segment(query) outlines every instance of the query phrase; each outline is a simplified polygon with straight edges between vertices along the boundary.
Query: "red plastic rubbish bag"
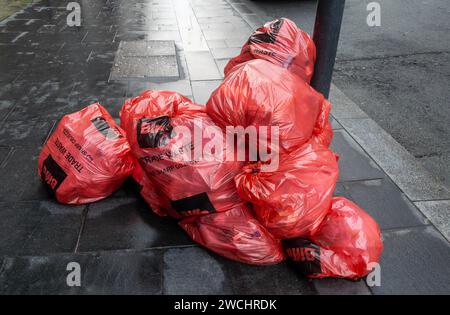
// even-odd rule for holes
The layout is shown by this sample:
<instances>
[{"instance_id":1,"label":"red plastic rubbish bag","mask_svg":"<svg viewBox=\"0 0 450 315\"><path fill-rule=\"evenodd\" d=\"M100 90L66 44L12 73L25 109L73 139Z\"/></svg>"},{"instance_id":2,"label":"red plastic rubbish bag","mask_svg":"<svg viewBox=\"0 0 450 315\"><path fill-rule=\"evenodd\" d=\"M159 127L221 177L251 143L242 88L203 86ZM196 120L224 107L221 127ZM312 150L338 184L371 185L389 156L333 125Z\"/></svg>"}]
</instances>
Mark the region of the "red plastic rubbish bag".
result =
<instances>
[{"instance_id":1,"label":"red plastic rubbish bag","mask_svg":"<svg viewBox=\"0 0 450 315\"><path fill-rule=\"evenodd\" d=\"M223 82L212 94L206 105L207 112L214 122L223 128L240 126L246 128L250 126L256 126L258 134L269 125L271 130L270 134L277 131L280 151L290 151L308 141L312 136L325 100L322 95L314 90L310 85L288 71L264 60L253 60L237 66L228 75Z\"/></svg>"},{"instance_id":2,"label":"red plastic rubbish bag","mask_svg":"<svg viewBox=\"0 0 450 315\"><path fill-rule=\"evenodd\" d=\"M335 197L330 212L324 220L318 232L309 238L309 240L300 238L285 240L283 244L289 257L299 266L300 270L308 276L314 278L334 277L356 279L366 276L375 266L379 261L383 248L380 229L377 223L365 212L352 202L342 197Z\"/></svg>"},{"instance_id":3,"label":"red plastic rubbish bag","mask_svg":"<svg viewBox=\"0 0 450 315\"><path fill-rule=\"evenodd\" d=\"M121 125L126 132L134 155L138 160L151 182L157 186L163 197L169 200L171 208L166 209L168 214L176 218L193 215L205 214L220 211L226 211L240 201L233 183L234 176L239 172L242 163L226 160L226 149L221 129L215 125L206 113L204 107L193 103L185 97L175 92L163 91L146 91L137 97L126 100L120 113Z\"/></svg>"},{"instance_id":4,"label":"red plastic rubbish bag","mask_svg":"<svg viewBox=\"0 0 450 315\"><path fill-rule=\"evenodd\" d=\"M135 166L132 175L135 181L139 186L139 190L140 194L153 211L155 213L160 216L167 216L167 211L170 207L170 201L163 196L161 192L157 189L156 185L153 184L143 170L138 161L135 161Z\"/></svg>"},{"instance_id":5,"label":"red plastic rubbish bag","mask_svg":"<svg viewBox=\"0 0 450 315\"><path fill-rule=\"evenodd\" d=\"M326 147L330 146L333 136L333 132L332 127L330 122L330 118L331 104L325 99L322 104L320 112L313 131L312 138L313 141Z\"/></svg>"},{"instance_id":6,"label":"red plastic rubbish bag","mask_svg":"<svg viewBox=\"0 0 450 315\"><path fill-rule=\"evenodd\" d=\"M92 202L105 198L115 191L132 172L134 166L130 148L124 133L105 109L100 104L96 103L86 107L80 111L64 116L42 149L38 163L38 171L41 178L46 185L55 195L59 202L69 204L80 204Z\"/></svg>"},{"instance_id":7,"label":"red plastic rubbish bag","mask_svg":"<svg viewBox=\"0 0 450 315\"><path fill-rule=\"evenodd\" d=\"M316 55L316 51L315 44L307 33L298 28L294 22L286 18L282 18L269 22L255 31L244 45L239 55L231 59L227 64L224 71L226 77L235 66L244 62L254 59L262 59L287 69L309 83L313 74Z\"/></svg>"},{"instance_id":8,"label":"red plastic rubbish bag","mask_svg":"<svg viewBox=\"0 0 450 315\"><path fill-rule=\"evenodd\" d=\"M335 154L329 149L312 141L289 154L281 155L278 169L269 172L261 171L263 165L259 162L254 164L246 165L243 173L236 176L236 185L241 198L252 203L255 215L259 222L264 226L276 237L281 239L307 236L316 232L330 208L336 181L338 177L338 166Z\"/></svg>"},{"instance_id":9,"label":"red plastic rubbish bag","mask_svg":"<svg viewBox=\"0 0 450 315\"><path fill-rule=\"evenodd\" d=\"M285 258L280 241L276 240L252 215L247 205L242 203L236 204L233 209L223 212L206 215L187 218L179 222L179 225L190 235L192 239L214 252L227 258L249 264L261 265L274 264L281 262Z\"/></svg>"}]
</instances>

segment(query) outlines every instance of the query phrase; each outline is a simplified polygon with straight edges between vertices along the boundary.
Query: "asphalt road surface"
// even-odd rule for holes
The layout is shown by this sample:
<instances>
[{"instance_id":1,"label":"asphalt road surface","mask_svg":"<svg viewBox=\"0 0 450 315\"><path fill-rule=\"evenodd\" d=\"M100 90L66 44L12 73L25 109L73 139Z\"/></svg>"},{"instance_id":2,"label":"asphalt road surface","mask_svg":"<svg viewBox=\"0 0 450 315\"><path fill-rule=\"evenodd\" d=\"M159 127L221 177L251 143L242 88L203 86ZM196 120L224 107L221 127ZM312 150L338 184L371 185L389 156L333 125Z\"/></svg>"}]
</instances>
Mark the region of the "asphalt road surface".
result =
<instances>
[{"instance_id":1,"label":"asphalt road surface","mask_svg":"<svg viewBox=\"0 0 450 315\"><path fill-rule=\"evenodd\" d=\"M366 112L373 119L388 132L426 167L429 171L450 187L450 83L450 2L446 0L385 0L377 1L381 7L381 26L369 27L366 22L368 1L356 0L347 0L333 79L334 83ZM287 17L295 21L300 26L312 34L316 1L286 0L245 0L246 4L260 15L268 18Z\"/></svg>"}]
</instances>

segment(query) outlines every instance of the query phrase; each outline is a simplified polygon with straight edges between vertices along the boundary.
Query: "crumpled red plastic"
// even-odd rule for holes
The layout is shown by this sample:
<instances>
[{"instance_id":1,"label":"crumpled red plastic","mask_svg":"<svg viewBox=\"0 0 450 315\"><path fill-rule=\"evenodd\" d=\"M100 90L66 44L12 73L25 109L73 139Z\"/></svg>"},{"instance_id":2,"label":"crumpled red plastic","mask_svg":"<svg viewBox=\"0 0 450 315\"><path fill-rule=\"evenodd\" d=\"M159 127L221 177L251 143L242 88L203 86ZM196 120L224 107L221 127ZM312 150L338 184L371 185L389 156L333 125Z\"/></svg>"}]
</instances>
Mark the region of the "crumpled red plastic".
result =
<instances>
[{"instance_id":1,"label":"crumpled red plastic","mask_svg":"<svg viewBox=\"0 0 450 315\"><path fill-rule=\"evenodd\" d=\"M338 166L335 155L330 149L311 141L288 154L281 154L279 167L274 171L260 171L265 166L260 163L251 164L244 167L244 172L236 176L236 185L241 198L252 203L256 218L276 237L281 239L307 236L315 233L330 209L333 193L338 175Z\"/></svg>"},{"instance_id":2,"label":"crumpled red plastic","mask_svg":"<svg viewBox=\"0 0 450 315\"><path fill-rule=\"evenodd\" d=\"M314 43L308 34L297 27L294 22L286 18L281 18L276 20L269 22L255 31L244 45L239 55L231 59L227 64L224 70L225 77L229 74L235 66L253 59L262 59L287 69L309 83L313 74L316 55L316 48Z\"/></svg>"},{"instance_id":3,"label":"crumpled red plastic","mask_svg":"<svg viewBox=\"0 0 450 315\"><path fill-rule=\"evenodd\" d=\"M129 145L123 130L119 128L111 116L99 103L94 103L77 112L63 116L57 127L45 144L39 156L38 167L39 176L59 202L67 204L80 204L92 202L105 198L115 191L132 172L134 165Z\"/></svg>"},{"instance_id":4,"label":"crumpled red plastic","mask_svg":"<svg viewBox=\"0 0 450 315\"><path fill-rule=\"evenodd\" d=\"M275 264L280 262L285 259L280 241L276 240L252 215L247 205L243 203L238 203L231 209L227 211L201 216L187 218L179 222L179 225L190 235L192 239L214 252L227 258L249 264L262 265Z\"/></svg>"},{"instance_id":5,"label":"crumpled red plastic","mask_svg":"<svg viewBox=\"0 0 450 315\"><path fill-rule=\"evenodd\" d=\"M303 273L312 278L338 277L342 278L355 279L366 276L379 261L383 248L381 233L378 224L365 212L352 202L342 197L333 198L331 209L317 232L308 239L302 238L291 239L282 241L287 253Z\"/></svg>"},{"instance_id":6,"label":"crumpled red plastic","mask_svg":"<svg viewBox=\"0 0 450 315\"><path fill-rule=\"evenodd\" d=\"M314 132L319 132L320 125L317 120L323 121L326 115L323 104L325 100L322 95L313 89L310 85L287 70L264 60L256 59L234 67L221 84L212 94L206 105L207 114L222 128L229 126L241 126L245 128L249 126L256 126L260 135L260 127L274 126L278 127L280 152L286 151L288 152L305 143L310 139Z\"/></svg>"},{"instance_id":7,"label":"crumpled red plastic","mask_svg":"<svg viewBox=\"0 0 450 315\"><path fill-rule=\"evenodd\" d=\"M132 174L133 178L138 185L139 191L140 194L153 211L156 214L160 216L167 216L167 209L171 208L169 200L162 194L154 183L152 183L146 174L137 160L135 160L135 166Z\"/></svg>"},{"instance_id":8,"label":"crumpled red plastic","mask_svg":"<svg viewBox=\"0 0 450 315\"><path fill-rule=\"evenodd\" d=\"M227 147L224 142L221 131L206 114L204 107L193 103L187 98L175 92L163 91L145 91L139 96L126 100L120 113L121 125L126 132L134 155L139 162L152 183L157 186L164 198L170 200L170 207L165 211L170 215L176 218L228 210L240 201L232 180L241 167L241 163L234 161L225 161ZM184 136L180 128L190 131L192 137L196 132L200 132L201 143L197 143L190 137ZM223 148L217 147L217 151L209 150L207 146L213 139L223 144ZM197 152L222 152L222 157L211 154L195 156Z\"/></svg>"}]
</instances>

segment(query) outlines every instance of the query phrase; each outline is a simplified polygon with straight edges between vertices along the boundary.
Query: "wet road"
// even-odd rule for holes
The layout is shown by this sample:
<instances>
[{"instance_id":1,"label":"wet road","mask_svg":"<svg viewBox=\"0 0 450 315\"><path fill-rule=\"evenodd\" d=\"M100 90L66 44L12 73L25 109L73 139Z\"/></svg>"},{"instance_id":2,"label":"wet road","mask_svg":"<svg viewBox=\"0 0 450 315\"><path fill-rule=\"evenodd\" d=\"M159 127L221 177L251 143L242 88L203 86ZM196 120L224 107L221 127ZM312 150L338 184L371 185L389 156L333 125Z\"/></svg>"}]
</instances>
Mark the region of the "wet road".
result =
<instances>
[{"instance_id":1,"label":"wet road","mask_svg":"<svg viewBox=\"0 0 450 315\"><path fill-rule=\"evenodd\" d=\"M363 109L366 113L388 132L426 167L430 172L449 186L450 182L450 111L449 101L450 97L449 81L450 69L450 3L445 0L428 1L418 0L398 1L388 0L378 1L381 6L381 26L369 27L366 22L368 12L365 8L370 1L347 0L336 64L333 80L335 84ZM245 0L246 4L258 13L269 18L285 16L292 19L308 32L312 32L315 12L315 1L284 0L272 1L255 1Z\"/></svg>"}]
</instances>

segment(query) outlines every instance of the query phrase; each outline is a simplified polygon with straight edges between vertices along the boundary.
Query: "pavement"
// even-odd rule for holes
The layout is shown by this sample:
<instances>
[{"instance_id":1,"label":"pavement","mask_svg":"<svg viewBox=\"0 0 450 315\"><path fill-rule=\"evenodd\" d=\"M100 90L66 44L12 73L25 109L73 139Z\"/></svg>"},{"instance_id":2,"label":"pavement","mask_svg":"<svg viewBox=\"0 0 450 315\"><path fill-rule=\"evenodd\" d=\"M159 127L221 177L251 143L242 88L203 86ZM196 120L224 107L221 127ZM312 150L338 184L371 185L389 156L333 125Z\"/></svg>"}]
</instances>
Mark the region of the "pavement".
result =
<instances>
[{"instance_id":1,"label":"pavement","mask_svg":"<svg viewBox=\"0 0 450 315\"><path fill-rule=\"evenodd\" d=\"M332 147L340 156L340 176L335 194L353 200L377 220L382 230L385 248L381 262L381 286L369 287L364 280L350 281L340 279L308 280L286 263L263 267L251 266L227 260L194 244L173 220L160 218L152 213L129 182L107 199L84 206L67 206L58 204L46 193L37 176L37 158L41 147L61 116L99 100L116 119L124 99L149 88L175 90L203 105L223 77L223 68L229 58L235 55L253 29L265 21L245 0L183 0L81 1L82 22L80 27L67 27L67 1L45 0L28 7L0 23L0 263L0 294L349 294L445 294L450 292L450 225L450 191L438 181L402 146L363 111L357 102L333 84L330 97L333 107L333 127L335 134ZM80 287L69 287L66 282L68 262L79 262L83 278ZM142 47L128 43L137 40L157 41L151 53L141 54Z\"/></svg>"}]
</instances>

